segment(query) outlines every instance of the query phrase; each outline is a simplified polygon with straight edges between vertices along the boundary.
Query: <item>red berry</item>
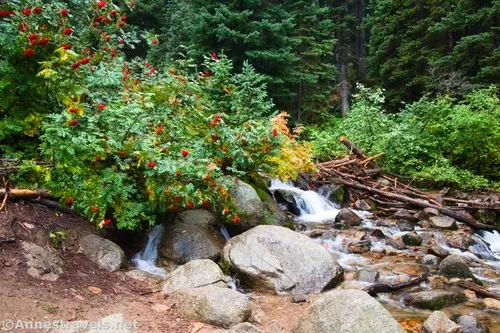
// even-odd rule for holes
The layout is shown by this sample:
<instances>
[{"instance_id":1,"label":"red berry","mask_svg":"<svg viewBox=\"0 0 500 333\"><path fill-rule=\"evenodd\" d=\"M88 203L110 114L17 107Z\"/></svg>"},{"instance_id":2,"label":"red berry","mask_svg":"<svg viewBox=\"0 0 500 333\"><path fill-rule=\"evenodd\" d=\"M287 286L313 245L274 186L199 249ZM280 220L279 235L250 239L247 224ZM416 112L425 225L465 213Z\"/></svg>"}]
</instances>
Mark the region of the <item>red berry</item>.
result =
<instances>
[{"instance_id":1,"label":"red berry","mask_svg":"<svg viewBox=\"0 0 500 333\"><path fill-rule=\"evenodd\" d=\"M150 168L155 168L153 167L157 166L157 163L153 162L154 161L149 161L148 164L149 169Z\"/></svg>"},{"instance_id":2,"label":"red berry","mask_svg":"<svg viewBox=\"0 0 500 333\"><path fill-rule=\"evenodd\" d=\"M158 45L158 39L153 39L152 43L156 45L157 43Z\"/></svg>"},{"instance_id":3,"label":"red berry","mask_svg":"<svg viewBox=\"0 0 500 333\"><path fill-rule=\"evenodd\" d=\"M135 2L133 1L132 2L131 0L130 5L132 8L135 6Z\"/></svg>"},{"instance_id":4,"label":"red berry","mask_svg":"<svg viewBox=\"0 0 500 333\"><path fill-rule=\"evenodd\" d=\"M125 42L122 38L121 40L120 38L119 43L123 45L124 43L125 45Z\"/></svg>"},{"instance_id":5,"label":"red berry","mask_svg":"<svg viewBox=\"0 0 500 333\"><path fill-rule=\"evenodd\" d=\"M42 9L39 7L35 7L34 10L35 13L38 14L42 13Z\"/></svg>"},{"instance_id":6,"label":"red berry","mask_svg":"<svg viewBox=\"0 0 500 333\"><path fill-rule=\"evenodd\" d=\"M23 10L22 13L24 16L30 16L31 12L31 8L27 8Z\"/></svg>"},{"instance_id":7,"label":"red berry","mask_svg":"<svg viewBox=\"0 0 500 333\"><path fill-rule=\"evenodd\" d=\"M164 129L163 130L163 125L161 125L157 128L155 129L157 130L155 130L157 134L161 134L162 133Z\"/></svg>"},{"instance_id":8,"label":"red berry","mask_svg":"<svg viewBox=\"0 0 500 333\"><path fill-rule=\"evenodd\" d=\"M107 106L102 103L98 103L100 104L97 104L97 106L100 110L104 110L106 107Z\"/></svg>"},{"instance_id":9,"label":"red berry","mask_svg":"<svg viewBox=\"0 0 500 333\"><path fill-rule=\"evenodd\" d=\"M50 40L46 37L41 39L38 42L38 44L42 46L46 45L49 41Z\"/></svg>"},{"instance_id":10,"label":"red berry","mask_svg":"<svg viewBox=\"0 0 500 333\"><path fill-rule=\"evenodd\" d=\"M124 23L123 21L119 23L119 27L124 27L125 25L125 21Z\"/></svg>"},{"instance_id":11,"label":"red berry","mask_svg":"<svg viewBox=\"0 0 500 333\"><path fill-rule=\"evenodd\" d=\"M124 151L119 151L117 154L122 157L126 156L126 152Z\"/></svg>"},{"instance_id":12,"label":"red berry","mask_svg":"<svg viewBox=\"0 0 500 333\"><path fill-rule=\"evenodd\" d=\"M99 1L97 4L97 6L100 10L101 9L106 6L106 2L105 0L101 0L103 1Z\"/></svg>"},{"instance_id":13,"label":"red berry","mask_svg":"<svg viewBox=\"0 0 500 333\"><path fill-rule=\"evenodd\" d=\"M218 57L216 53L214 51L211 56L212 59L214 60L218 60Z\"/></svg>"},{"instance_id":14,"label":"red berry","mask_svg":"<svg viewBox=\"0 0 500 333\"><path fill-rule=\"evenodd\" d=\"M29 40L34 40L38 39L39 35L36 33L32 33L34 34L30 34L28 37Z\"/></svg>"},{"instance_id":15,"label":"red berry","mask_svg":"<svg viewBox=\"0 0 500 333\"><path fill-rule=\"evenodd\" d=\"M108 17L106 17L105 20L106 23L109 24L113 21Z\"/></svg>"},{"instance_id":16,"label":"red berry","mask_svg":"<svg viewBox=\"0 0 500 333\"><path fill-rule=\"evenodd\" d=\"M209 207L210 205L210 201L208 200L204 200L203 203L204 208L205 207Z\"/></svg>"},{"instance_id":17,"label":"red berry","mask_svg":"<svg viewBox=\"0 0 500 333\"><path fill-rule=\"evenodd\" d=\"M79 111L78 107L71 107L67 110L71 113L77 113Z\"/></svg>"},{"instance_id":18,"label":"red berry","mask_svg":"<svg viewBox=\"0 0 500 333\"><path fill-rule=\"evenodd\" d=\"M71 35L73 31L72 29L68 27L67 29L66 27L63 31L63 34L67 35Z\"/></svg>"},{"instance_id":19,"label":"red berry","mask_svg":"<svg viewBox=\"0 0 500 333\"><path fill-rule=\"evenodd\" d=\"M98 213L100 209L98 209L100 208L95 206L91 208L91 212L94 213Z\"/></svg>"},{"instance_id":20,"label":"red berry","mask_svg":"<svg viewBox=\"0 0 500 333\"><path fill-rule=\"evenodd\" d=\"M68 10L66 9L61 9L61 10L60 12L63 17L67 17L68 15Z\"/></svg>"},{"instance_id":21,"label":"red berry","mask_svg":"<svg viewBox=\"0 0 500 333\"><path fill-rule=\"evenodd\" d=\"M117 14L117 10L113 9L113 11L112 9L110 13L112 16L116 16Z\"/></svg>"},{"instance_id":22,"label":"red berry","mask_svg":"<svg viewBox=\"0 0 500 333\"><path fill-rule=\"evenodd\" d=\"M120 17L120 20L123 22L125 22L127 17L124 15Z\"/></svg>"},{"instance_id":23,"label":"red berry","mask_svg":"<svg viewBox=\"0 0 500 333\"><path fill-rule=\"evenodd\" d=\"M276 137L278 133L277 130L278 129L273 129L273 133L272 131L273 137Z\"/></svg>"},{"instance_id":24,"label":"red berry","mask_svg":"<svg viewBox=\"0 0 500 333\"><path fill-rule=\"evenodd\" d=\"M73 197L69 197L68 199L67 197L66 204L67 205L69 206L73 204L74 200L74 199Z\"/></svg>"},{"instance_id":25,"label":"red berry","mask_svg":"<svg viewBox=\"0 0 500 333\"><path fill-rule=\"evenodd\" d=\"M19 28L19 29L21 32L25 32L26 31L28 27L26 23L22 23Z\"/></svg>"},{"instance_id":26,"label":"red berry","mask_svg":"<svg viewBox=\"0 0 500 333\"><path fill-rule=\"evenodd\" d=\"M34 55L34 50L31 48L28 49L24 51L24 56L26 57L30 57Z\"/></svg>"},{"instance_id":27,"label":"red berry","mask_svg":"<svg viewBox=\"0 0 500 333\"><path fill-rule=\"evenodd\" d=\"M240 220L240 218L238 217L234 217L232 220L233 223L235 224L239 222Z\"/></svg>"},{"instance_id":28,"label":"red berry","mask_svg":"<svg viewBox=\"0 0 500 333\"><path fill-rule=\"evenodd\" d=\"M183 157L187 157L189 153L187 150L183 150L181 153Z\"/></svg>"},{"instance_id":29,"label":"red berry","mask_svg":"<svg viewBox=\"0 0 500 333\"><path fill-rule=\"evenodd\" d=\"M95 156L95 161L102 161L102 158L100 154L99 154Z\"/></svg>"},{"instance_id":30,"label":"red berry","mask_svg":"<svg viewBox=\"0 0 500 333\"><path fill-rule=\"evenodd\" d=\"M110 219L105 219L103 223L103 226L111 224L112 220Z\"/></svg>"},{"instance_id":31,"label":"red berry","mask_svg":"<svg viewBox=\"0 0 500 333\"><path fill-rule=\"evenodd\" d=\"M66 50L71 49L71 44L63 44L61 47Z\"/></svg>"},{"instance_id":32,"label":"red berry","mask_svg":"<svg viewBox=\"0 0 500 333\"><path fill-rule=\"evenodd\" d=\"M78 124L78 120L76 119L74 119L70 121L69 124L71 126L76 126Z\"/></svg>"},{"instance_id":33,"label":"red berry","mask_svg":"<svg viewBox=\"0 0 500 333\"><path fill-rule=\"evenodd\" d=\"M225 209L224 207L223 214L226 215L230 213L230 209L226 207Z\"/></svg>"},{"instance_id":34,"label":"red berry","mask_svg":"<svg viewBox=\"0 0 500 333\"><path fill-rule=\"evenodd\" d=\"M187 207L189 208L193 208L194 207L194 203L190 201L190 202L187 203Z\"/></svg>"},{"instance_id":35,"label":"red berry","mask_svg":"<svg viewBox=\"0 0 500 333\"><path fill-rule=\"evenodd\" d=\"M216 141L220 138L219 137L217 134L213 134L211 135L212 141L216 142L214 141Z\"/></svg>"},{"instance_id":36,"label":"red berry","mask_svg":"<svg viewBox=\"0 0 500 333\"><path fill-rule=\"evenodd\" d=\"M176 176L179 177L182 175L182 172L179 170L176 171Z\"/></svg>"}]
</instances>

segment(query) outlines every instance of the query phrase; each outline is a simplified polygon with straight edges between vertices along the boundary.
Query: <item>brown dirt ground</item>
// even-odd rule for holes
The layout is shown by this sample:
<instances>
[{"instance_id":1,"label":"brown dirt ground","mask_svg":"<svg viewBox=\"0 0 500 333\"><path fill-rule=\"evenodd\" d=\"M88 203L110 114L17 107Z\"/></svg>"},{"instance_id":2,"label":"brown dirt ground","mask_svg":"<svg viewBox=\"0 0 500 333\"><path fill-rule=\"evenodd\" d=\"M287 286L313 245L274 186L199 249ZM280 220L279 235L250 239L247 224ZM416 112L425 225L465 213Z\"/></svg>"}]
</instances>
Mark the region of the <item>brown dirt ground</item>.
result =
<instances>
[{"instance_id":1,"label":"brown dirt ground","mask_svg":"<svg viewBox=\"0 0 500 333\"><path fill-rule=\"evenodd\" d=\"M98 233L92 227L79 218L67 213L63 213L32 203L8 202L7 211L0 212L0 322L7 319L31 321L48 321L61 320L65 321L82 320L94 321L114 313L122 313L127 321L138 321L138 332L201 333L209 331L213 326L186 320L179 316L173 303L157 292L158 286L130 279L124 274L125 270L111 273L101 269L77 252L78 239L90 233ZM289 333L299 315L306 310L308 303L291 304L291 297L265 296L252 296L252 300L257 308L258 325L264 332L275 333ZM38 280L28 275L26 263L20 245L21 240L35 243L55 252L64 260L64 272L58 281L52 282ZM50 232L67 231L68 235L64 243L54 248L49 237ZM88 287L96 287L102 290L99 294L92 293ZM15 242L1 242L14 237ZM39 330L35 332L49 332Z\"/></svg>"}]
</instances>

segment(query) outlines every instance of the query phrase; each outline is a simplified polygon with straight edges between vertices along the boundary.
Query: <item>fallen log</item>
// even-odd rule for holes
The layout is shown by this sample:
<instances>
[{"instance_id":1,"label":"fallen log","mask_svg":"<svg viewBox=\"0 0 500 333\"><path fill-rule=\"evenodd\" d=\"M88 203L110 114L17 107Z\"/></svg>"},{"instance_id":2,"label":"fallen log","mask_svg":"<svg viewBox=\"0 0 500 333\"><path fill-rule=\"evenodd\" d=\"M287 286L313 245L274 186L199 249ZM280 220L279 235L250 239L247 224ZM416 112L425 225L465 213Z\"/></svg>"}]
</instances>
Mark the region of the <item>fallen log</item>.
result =
<instances>
[{"instance_id":1,"label":"fallen log","mask_svg":"<svg viewBox=\"0 0 500 333\"><path fill-rule=\"evenodd\" d=\"M351 187L362 190L368 191L375 194L398 201L407 203L418 207L425 208L434 208L442 214L452 217L474 228L478 229L491 230L495 230L495 227L481 223L477 221L473 218L469 216L466 216L460 213L444 207L435 205L425 201L416 199L403 195L388 192L373 188L359 183L354 181L343 179L339 177L331 181L342 184L346 186Z\"/></svg>"},{"instance_id":2,"label":"fallen log","mask_svg":"<svg viewBox=\"0 0 500 333\"><path fill-rule=\"evenodd\" d=\"M423 265L422 267L424 270L422 274L415 278L409 281L397 284L375 284L361 289L366 292L371 296L375 296L379 293L383 293L392 292L411 286L416 285L422 282L426 279L429 274L429 269Z\"/></svg>"},{"instance_id":3,"label":"fallen log","mask_svg":"<svg viewBox=\"0 0 500 333\"><path fill-rule=\"evenodd\" d=\"M41 189L36 190L24 189L11 189L5 190L7 189L4 188L0 189L0 196L3 196L7 194L10 198L31 198L46 197L50 197L50 191Z\"/></svg>"},{"instance_id":4,"label":"fallen log","mask_svg":"<svg viewBox=\"0 0 500 333\"><path fill-rule=\"evenodd\" d=\"M493 298L500 301L500 294L490 291L487 289L472 282L461 280L459 280L456 284L457 286L468 289L473 291L477 294L484 297L489 298Z\"/></svg>"},{"instance_id":5,"label":"fallen log","mask_svg":"<svg viewBox=\"0 0 500 333\"><path fill-rule=\"evenodd\" d=\"M361 160L364 161L368 159L368 158L356 145L349 141L346 137L343 136L338 140L342 143L355 155ZM367 165L371 167L372 168L377 169L381 168L372 160L367 161Z\"/></svg>"}]
</instances>

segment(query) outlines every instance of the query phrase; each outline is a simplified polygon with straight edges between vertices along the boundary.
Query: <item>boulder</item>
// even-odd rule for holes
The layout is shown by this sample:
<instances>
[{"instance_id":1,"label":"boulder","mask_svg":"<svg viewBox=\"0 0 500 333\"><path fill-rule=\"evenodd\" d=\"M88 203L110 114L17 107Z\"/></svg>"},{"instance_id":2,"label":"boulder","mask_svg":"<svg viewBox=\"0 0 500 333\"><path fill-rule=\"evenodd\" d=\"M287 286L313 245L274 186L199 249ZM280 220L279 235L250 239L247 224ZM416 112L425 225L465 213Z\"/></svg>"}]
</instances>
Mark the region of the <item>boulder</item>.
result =
<instances>
[{"instance_id":1,"label":"boulder","mask_svg":"<svg viewBox=\"0 0 500 333\"><path fill-rule=\"evenodd\" d=\"M476 243L474 239L468 234L464 232L454 232L451 234L445 235L445 239L447 244L453 248L457 248L465 252L468 248Z\"/></svg>"},{"instance_id":2,"label":"boulder","mask_svg":"<svg viewBox=\"0 0 500 333\"><path fill-rule=\"evenodd\" d=\"M429 254L424 256L423 256L421 260L421 263L425 265L429 265L436 266L440 263L441 259L438 257L434 255Z\"/></svg>"},{"instance_id":3,"label":"boulder","mask_svg":"<svg viewBox=\"0 0 500 333\"><path fill-rule=\"evenodd\" d=\"M356 208L360 210L369 211L371 210L371 206L364 200L357 200L354 205L355 205Z\"/></svg>"},{"instance_id":4,"label":"boulder","mask_svg":"<svg viewBox=\"0 0 500 333\"><path fill-rule=\"evenodd\" d=\"M246 296L236 291L226 288L222 288L214 286L206 286L197 288L180 290L171 295L179 312L188 319L203 322L209 324L228 328L234 325L247 321L251 315L251 304Z\"/></svg>"},{"instance_id":5,"label":"boulder","mask_svg":"<svg viewBox=\"0 0 500 333\"><path fill-rule=\"evenodd\" d=\"M63 272L62 266L64 264L58 255L36 244L27 242L20 242L26 259L26 263L28 268L27 273L31 276L38 279L49 281L56 281Z\"/></svg>"},{"instance_id":6,"label":"boulder","mask_svg":"<svg viewBox=\"0 0 500 333\"><path fill-rule=\"evenodd\" d=\"M217 225L217 217L211 212L207 210L203 209L193 209L191 210L187 210L183 212L178 215L178 220L183 223L189 224L204 225Z\"/></svg>"},{"instance_id":7,"label":"boulder","mask_svg":"<svg viewBox=\"0 0 500 333\"><path fill-rule=\"evenodd\" d=\"M338 225L346 228L354 226L359 226L362 220L358 215L349 209L347 208L342 208L338 213L335 218L335 225Z\"/></svg>"},{"instance_id":8,"label":"boulder","mask_svg":"<svg viewBox=\"0 0 500 333\"><path fill-rule=\"evenodd\" d=\"M358 279L363 282L374 283L378 278L380 274L379 273L379 272L374 271L370 271L366 270L362 269L364 270L359 271Z\"/></svg>"},{"instance_id":9,"label":"boulder","mask_svg":"<svg viewBox=\"0 0 500 333\"><path fill-rule=\"evenodd\" d=\"M265 213L264 221L270 222L269 224L282 226L293 225L293 222L289 218L285 212L278 203L274 200L272 196L266 194L266 198L262 201L264 205Z\"/></svg>"},{"instance_id":10,"label":"boulder","mask_svg":"<svg viewBox=\"0 0 500 333\"><path fill-rule=\"evenodd\" d=\"M442 215L438 215L440 216L433 216L429 218L429 221L431 225L431 227L436 228L447 229L454 230L459 229L457 225L456 220L451 217Z\"/></svg>"},{"instance_id":11,"label":"boulder","mask_svg":"<svg viewBox=\"0 0 500 333\"><path fill-rule=\"evenodd\" d=\"M353 253L364 253L369 251L371 246L371 241L368 239L364 240L361 240L353 242L350 244L349 245L349 250Z\"/></svg>"},{"instance_id":12,"label":"boulder","mask_svg":"<svg viewBox=\"0 0 500 333\"><path fill-rule=\"evenodd\" d=\"M224 275L219 266L213 261L206 259L199 259L197 260L193 260L179 267L169 274L169 275L163 284L162 289L163 294L167 295L183 289L191 289L210 285L214 285L222 287L226 287Z\"/></svg>"},{"instance_id":13,"label":"boulder","mask_svg":"<svg viewBox=\"0 0 500 333\"><path fill-rule=\"evenodd\" d=\"M405 221L399 221L397 224L398 229L403 232L406 231L412 231L414 230L414 226L411 222Z\"/></svg>"},{"instance_id":14,"label":"boulder","mask_svg":"<svg viewBox=\"0 0 500 333\"><path fill-rule=\"evenodd\" d=\"M264 205L254 188L250 185L242 181L237 181L234 186L230 190L230 194L234 200L235 205L240 215L240 222L235 227L241 231L246 231L262 223L264 216Z\"/></svg>"},{"instance_id":15,"label":"boulder","mask_svg":"<svg viewBox=\"0 0 500 333\"><path fill-rule=\"evenodd\" d=\"M439 311L435 311L426 320L423 325L423 333L461 333L461 327L455 323L448 318L445 313Z\"/></svg>"},{"instance_id":16,"label":"boulder","mask_svg":"<svg viewBox=\"0 0 500 333\"><path fill-rule=\"evenodd\" d=\"M180 265L195 259L205 259L218 260L221 255L222 248L224 241L221 236L209 227L200 225L181 223L174 223L166 228L159 247L159 255L166 259L174 261Z\"/></svg>"},{"instance_id":17,"label":"boulder","mask_svg":"<svg viewBox=\"0 0 500 333\"><path fill-rule=\"evenodd\" d=\"M258 226L228 241L223 250L223 260L231 265L231 269L235 272L244 283L257 290L283 294L301 294L318 293L333 287L343 279L343 270L328 251L322 246L306 236L279 226Z\"/></svg>"},{"instance_id":18,"label":"boulder","mask_svg":"<svg viewBox=\"0 0 500 333\"><path fill-rule=\"evenodd\" d=\"M443 259L450 255L450 253L445 249L437 245L436 245L434 246L433 246L427 250L428 253L436 256L442 259Z\"/></svg>"},{"instance_id":19,"label":"boulder","mask_svg":"<svg viewBox=\"0 0 500 333\"><path fill-rule=\"evenodd\" d=\"M115 271L119 269L125 261L125 255L122 249L116 244L111 241L95 235L87 235L81 239L79 246L79 252L87 256L89 259L108 271Z\"/></svg>"},{"instance_id":20,"label":"boulder","mask_svg":"<svg viewBox=\"0 0 500 333\"><path fill-rule=\"evenodd\" d=\"M419 219L410 212L404 209L401 209L392 215L392 217L393 219L406 221L409 222L413 222L415 223L419 221Z\"/></svg>"},{"instance_id":21,"label":"boulder","mask_svg":"<svg viewBox=\"0 0 500 333\"><path fill-rule=\"evenodd\" d=\"M401 236L392 236L386 240L386 244L398 250L401 250L406 249L406 246L404 242L403 241Z\"/></svg>"},{"instance_id":22,"label":"boulder","mask_svg":"<svg viewBox=\"0 0 500 333\"><path fill-rule=\"evenodd\" d=\"M433 208L427 207L429 208L424 208L423 211L429 215L432 216L436 216L440 215L439 211L434 208Z\"/></svg>"},{"instance_id":23,"label":"boulder","mask_svg":"<svg viewBox=\"0 0 500 333\"><path fill-rule=\"evenodd\" d=\"M460 256L456 255L452 255L447 257L440 263L439 268L437 274L449 278L457 278L466 279L470 278L476 283L482 285L481 281L478 280L472 273L464 260Z\"/></svg>"},{"instance_id":24,"label":"boulder","mask_svg":"<svg viewBox=\"0 0 500 333\"><path fill-rule=\"evenodd\" d=\"M463 292L460 290L451 290L449 289L445 290L436 289L432 290L429 290L417 292L413 292L402 296L403 302L407 305L425 309L433 310L437 310L454 304L458 304L466 301L467 299Z\"/></svg>"},{"instance_id":25,"label":"boulder","mask_svg":"<svg viewBox=\"0 0 500 333\"><path fill-rule=\"evenodd\" d=\"M404 243L405 244L409 246L418 246L422 244L423 239L421 236L414 232L411 232L407 233L402 236L402 240Z\"/></svg>"},{"instance_id":26,"label":"boulder","mask_svg":"<svg viewBox=\"0 0 500 333\"><path fill-rule=\"evenodd\" d=\"M273 192L273 196L275 200L282 209L291 213L297 216L300 215L300 210L297 205L297 203L294 196L292 192L285 189L276 189L271 192Z\"/></svg>"},{"instance_id":27,"label":"boulder","mask_svg":"<svg viewBox=\"0 0 500 333\"><path fill-rule=\"evenodd\" d=\"M328 292L318 297L298 320L296 326L293 330L294 333L311 333L315 332L342 333L368 332L387 333L403 333L404 331L397 321L393 319L389 313L380 303L363 291L350 289L348 290L336 290Z\"/></svg>"},{"instance_id":28,"label":"boulder","mask_svg":"<svg viewBox=\"0 0 500 333\"><path fill-rule=\"evenodd\" d=\"M459 317L458 317L456 321L459 326L461 327L462 331L462 333L488 333L489 331L487 327L481 322L476 320L473 316L467 315L463 315Z\"/></svg>"}]
</instances>

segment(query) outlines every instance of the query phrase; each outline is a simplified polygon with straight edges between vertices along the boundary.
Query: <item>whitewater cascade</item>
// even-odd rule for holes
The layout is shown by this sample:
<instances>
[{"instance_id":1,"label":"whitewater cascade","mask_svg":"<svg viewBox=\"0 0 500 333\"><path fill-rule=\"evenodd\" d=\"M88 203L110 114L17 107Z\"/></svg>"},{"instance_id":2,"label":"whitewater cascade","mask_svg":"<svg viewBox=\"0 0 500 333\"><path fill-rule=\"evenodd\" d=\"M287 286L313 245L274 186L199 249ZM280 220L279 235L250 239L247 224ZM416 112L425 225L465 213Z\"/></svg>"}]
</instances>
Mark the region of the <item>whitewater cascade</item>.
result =
<instances>
[{"instance_id":1,"label":"whitewater cascade","mask_svg":"<svg viewBox=\"0 0 500 333\"><path fill-rule=\"evenodd\" d=\"M168 274L165 269L156 266L156 262L158 255L158 249L161 238L165 228L163 224L160 224L153 227L153 228L148 235L148 238L145 245L143 249L133 257L131 261L135 265L138 270L145 271L166 278Z\"/></svg>"},{"instance_id":2,"label":"whitewater cascade","mask_svg":"<svg viewBox=\"0 0 500 333\"><path fill-rule=\"evenodd\" d=\"M277 179L272 179L271 184L270 191L281 190L291 194L295 200L301 215L297 219L297 221L316 223L334 219L338 212L333 203L323 196L313 191L305 191L293 186L291 183L285 183Z\"/></svg>"}]
</instances>

